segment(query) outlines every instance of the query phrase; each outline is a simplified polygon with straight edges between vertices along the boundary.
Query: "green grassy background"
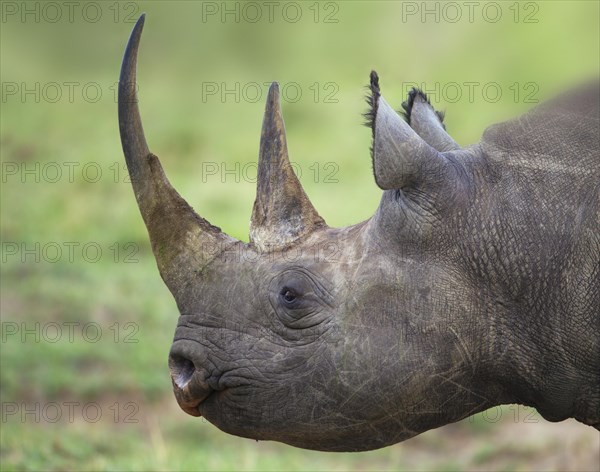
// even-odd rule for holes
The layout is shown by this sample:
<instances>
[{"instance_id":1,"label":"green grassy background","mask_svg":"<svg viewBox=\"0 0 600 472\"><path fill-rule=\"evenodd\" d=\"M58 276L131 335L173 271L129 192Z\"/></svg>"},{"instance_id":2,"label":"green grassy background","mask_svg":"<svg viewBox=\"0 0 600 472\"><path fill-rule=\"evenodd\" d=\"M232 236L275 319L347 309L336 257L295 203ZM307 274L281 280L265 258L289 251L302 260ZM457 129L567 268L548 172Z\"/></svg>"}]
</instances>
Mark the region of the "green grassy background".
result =
<instances>
[{"instance_id":1,"label":"green grassy background","mask_svg":"<svg viewBox=\"0 0 600 472\"><path fill-rule=\"evenodd\" d=\"M0 387L3 412L0 438L2 470L81 470L85 469L188 470L533 470L598 468L598 433L573 422L550 424L525 409L505 408L427 433L405 443L368 453L330 454L305 451L274 443L256 442L226 435L205 421L180 412L170 392L167 358L177 316L176 306L157 273L147 236L124 171L114 95L122 54L132 23L143 10L147 15L138 68L140 104L151 149L160 157L173 184L199 213L235 237L246 240L255 184L241 175L203 175L207 163L250 171L256 160L266 85L259 101L252 85L277 80L284 86L296 83L303 95L294 101L291 92L283 106L291 158L299 166L308 195L331 226L356 223L372 214L381 196L370 173L369 130L361 126L369 70L378 70L385 99L399 108L410 81L425 85L437 107L446 110L448 130L461 145L475 142L487 125L515 115L530 107L523 94L535 90L536 101L598 73L599 39L598 1L499 2L502 17L494 23L490 2L480 2L470 22L467 5L459 1L463 19L453 23L456 12L435 1L426 7L440 11L421 19L422 2L299 2L302 18L293 24L283 16L284 1L277 3L273 21L247 22L255 11L242 9L238 22L232 15L202 17L206 2L156 2L77 2L71 21L63 3L59 21L54 10L36 2L3 2L1 30L1 219L2 263L0 276L2 329ZM244 88L248 94L202 97L206 83ZM493 103L482 95L483 85L497 82L503 96ZM103 329L98 342L86 340L81 331L87 322ZM102 256L93 263L94 252L81 253L85 243L101 248ZM473 99L468 98L466 82L478 83ZM63 329L59 342L50 342L56 332L51 322ZM89 405L97 405L103 413L96 422ZM67 334L67 322L76 323L72 343ZM22 328L36 329L40 336L22 335ZM59 405L63 417L55 422L54 402ZM455 99L453 83L459 84L461 99ZM22 249L37 249L40 261ZM227 9L244 8L242 4L227 3ZM324 178L333 168L335 183ZM137 250L128 263L128 246ZM66 83L74 82L72 101ZM71 260L67 248L77 243ZM415 5L419 12L403 18ZM67 402L75 402L72 419ZM208 2L222 11L223 2ZM323 22L328 13L338 22ZM59 258L53 250L57 245L63 250ZM55 83L62 97L55 101ZM95 168L103 173L94 183ZM63 175L54 182L58 166ZM268 7L258 1L264 16ZM289 19L297 10L286 10Z\"/></svg>"}]
</instances>

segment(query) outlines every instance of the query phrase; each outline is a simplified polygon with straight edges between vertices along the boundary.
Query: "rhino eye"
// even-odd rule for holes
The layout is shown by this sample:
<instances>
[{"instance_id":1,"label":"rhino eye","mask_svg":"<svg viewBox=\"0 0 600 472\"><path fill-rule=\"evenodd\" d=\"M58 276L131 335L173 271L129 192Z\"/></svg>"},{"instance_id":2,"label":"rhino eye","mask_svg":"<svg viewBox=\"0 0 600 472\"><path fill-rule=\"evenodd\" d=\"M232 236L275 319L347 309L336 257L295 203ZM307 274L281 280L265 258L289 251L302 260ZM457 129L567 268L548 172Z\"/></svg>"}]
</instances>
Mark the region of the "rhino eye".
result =
<instances>
[{"instance_id":1,"label":"rhino eye","mask_svg":"<svg viewBox=\"0 0 600 472\"><path fill-rule=\"evenodd\" d=\"M296 300L298 298L298 294L292 289L287 287L285 287L280 291L280 296L285 305L291 306Z\"/></svg>"},{"instance_id":2,"label":"rhino eye","mask_svg":"<svg viewBox=\"0 0 600 472\"><path fill-rule=\"evenodd\" d=\"M269 288L269 302L276 317L289 329L307 329L318 325L324 320L328 312L327 307L332 307L332 297L319 280L317 276L302 268L292 267L282 271L271 280Z\"/></svg>"}]
</instances>

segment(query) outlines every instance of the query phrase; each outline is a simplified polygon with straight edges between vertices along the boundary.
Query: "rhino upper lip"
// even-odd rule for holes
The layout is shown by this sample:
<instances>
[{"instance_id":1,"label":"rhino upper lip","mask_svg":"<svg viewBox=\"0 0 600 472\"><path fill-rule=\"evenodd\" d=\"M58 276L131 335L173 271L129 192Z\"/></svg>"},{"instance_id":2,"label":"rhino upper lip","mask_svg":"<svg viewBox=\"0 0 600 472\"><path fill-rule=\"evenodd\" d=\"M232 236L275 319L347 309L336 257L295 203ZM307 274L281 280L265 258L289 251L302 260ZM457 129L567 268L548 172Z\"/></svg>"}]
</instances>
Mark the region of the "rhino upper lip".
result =
<instances>
[{"instance_id":1,"label":"rhino upper lip","mask_svg":"<svg viewBox=\"0 0 600 472\"><path fill-rule=\"evenodd\" d=\"M199 407L203 403L212 395L227 389L227 387L220 385L219 379L211 378L206 379L201 371L195 370L191 373L184 373L180 372L175 376L171 376L173 388L176 399L182 410L194 417L202 416Z\"/></svg>"},{"instance_id":2,"label":"rhino upper lip","mask_svg":"<svg viewBox=\"0 0 600 472\"><path fill-rule=\"evenodd\" d=\"M190 388L191 380L182 388L177 384L176 380L172 378L173 388L176 399L181 408L187 413L193 416L201 416L201 414L198 407L213 393L216 391L211 388L202 389L194 388Z\"/></svg>"},{"instance_id":3,"label":"rhino upper lip","mask_svg":"<svg viewBox=\"0 0 600 472\"><path fill-rule=\"evenodd\" d=\"M189 339L176 339L170 353L169 366L174 394L179 405L185 412L193 416L201 416L200 405L208 399L213 393L217 393L227 389L227 383L223 378L223 371L217 369L203 358L195 355L195 343L191 344Z\"/></svg>"}]
</instances>

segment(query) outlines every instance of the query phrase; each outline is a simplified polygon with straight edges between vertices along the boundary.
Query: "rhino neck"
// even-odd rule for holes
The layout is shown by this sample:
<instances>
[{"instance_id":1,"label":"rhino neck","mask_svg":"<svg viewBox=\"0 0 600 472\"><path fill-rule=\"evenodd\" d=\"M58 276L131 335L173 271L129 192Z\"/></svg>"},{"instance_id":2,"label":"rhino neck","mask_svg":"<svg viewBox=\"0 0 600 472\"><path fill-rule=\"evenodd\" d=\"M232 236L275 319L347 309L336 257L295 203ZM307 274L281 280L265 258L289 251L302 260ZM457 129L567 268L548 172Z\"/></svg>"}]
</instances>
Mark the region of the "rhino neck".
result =
<instances>
[{"instance_id":1,"label":"rhino neck","mask_svg":"<svg viewBox=\"0 0 600 472\"><path fill-rule=\"evenodd\" d=\"M433 238L435 222L419 227L404 224L398 229L396 221L406 221L405 211L393 192L386 192L377 213L362 230L370 236L361 238L366 241L360 269L355 270L357 279L354 299L377 310L366 310L364 319L352 319L352 326L361 325L358 337L350 332L346 335L354 352L364 348L366 353L356 354L359 359L371 359L370 352L382 349L377 369L378 378L388 379L378 391L389 392L376 407L403 418L405 439L425 430L457 421L496 405L514 402L515 398L506 388L498 372L497 346L492 334L496 329L490 306L491 295L482 291L468 279L464 269L455 257L449 243L459 238L447 235L444 242ZM348 313L360 313L349 300ZM372 366L364 365L356 370L373 370ZM419 415L406 415L416 411Z\"/></svg>"},{"instance_id":2,"label":"rhino neck","mask_svg":"<svg viewBox=\"0 0 600 472\"><path fill-rule=\"evenodd\" d=\"M490 352L496 359L497 379L512 396L512 401L536 407L547 420L558 421L573 417L587 424L598 424L600 420L600 354L598 342L600 318L600 176L596 165L595 175L571 167L569 172L563 172L558 164L564 159L546 155L547 166L540 166L540 154L519 152L512 155L488 145L481 148L483 165L473 171L476 176L471 205L466 213L450 217L446 238L455 233L457 261L472 284L486 301L480 315L489 325Z\"/></svg>"}]
</instances>

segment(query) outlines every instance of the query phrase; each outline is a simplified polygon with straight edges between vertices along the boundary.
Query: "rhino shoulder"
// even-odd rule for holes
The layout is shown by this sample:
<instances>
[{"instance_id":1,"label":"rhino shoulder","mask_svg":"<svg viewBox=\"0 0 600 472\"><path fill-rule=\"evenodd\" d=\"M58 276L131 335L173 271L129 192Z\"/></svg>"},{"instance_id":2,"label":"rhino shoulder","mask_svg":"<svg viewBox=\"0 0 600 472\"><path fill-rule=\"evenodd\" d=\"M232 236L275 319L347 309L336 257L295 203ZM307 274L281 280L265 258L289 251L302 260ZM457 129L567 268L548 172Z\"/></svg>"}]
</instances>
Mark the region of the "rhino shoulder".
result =
<instances>
[{"instance_id":1,"label":"rhino shoulder","mask_svg":"<svg viewBox=\"0 0 600 472\"><path fill-rule=\"evenodd\" d=\"M482 145L487 155L497 159L509 159L513 161L549 169L553 166L568 166L586 174L593 173L597 176L600 171L598 164L600 160L600 82L596 80L584 84L541 104L519 117L487 128L482 136Z\"/></svg>"}]
</instances>

